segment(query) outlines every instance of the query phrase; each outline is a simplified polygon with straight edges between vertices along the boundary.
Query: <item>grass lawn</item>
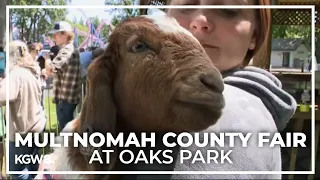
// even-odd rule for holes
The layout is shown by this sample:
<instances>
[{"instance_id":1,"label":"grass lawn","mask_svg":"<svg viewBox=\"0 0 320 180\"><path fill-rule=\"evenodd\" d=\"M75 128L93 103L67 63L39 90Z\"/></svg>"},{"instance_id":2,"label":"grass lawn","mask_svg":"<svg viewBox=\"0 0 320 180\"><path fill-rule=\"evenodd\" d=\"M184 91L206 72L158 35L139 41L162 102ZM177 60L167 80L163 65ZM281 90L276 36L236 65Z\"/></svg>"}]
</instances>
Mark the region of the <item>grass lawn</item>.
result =
<instances>
[{"instance_id":1,"label":"grass lawn","mask_svg":"<svg viewBox=\"0 0 320 180\"><path fill-rule=\"evenodd\" d=\"M52 97L48 96L50 97L45 97L44 102L45 111L47 119L46 128L45 130L46 132L58 134L58 124L56 112L56 107L54 103L52 103ZM47 154L51 152L49 145L41 150L42 154Z\"/></svg>"},{"instance_id":2,"label":"grass lawn","mask_svg":"<svg viewBox=\"0 0 320 180\"><path fill-rule=\"evenodd\" d=\"M44 103L45 111L47 117L46 132L54 132L58 133L58 124L56 110L56 106L53 102L52 104L52 97L49 96L44 99Z\"/></svg>"},{"instance_id":3,"label":"grass lawn","mask_svg":"<svg viewBox=\"0 0 320 180\"><path fill-rule=\"evenodd\" d=\"M45 131L51 133L55 133L57 136L58 132L58 124L56 110L56 106L53 102L52 104L52 97L48 96L44 100L45 113L46 113L47 118L47 122ZM45 154L49 153L51 152L50 147L46 147L42 149L42 153ZM79 112L77 112L77 115L79 115Z\"/></svg>"}]
</instances>

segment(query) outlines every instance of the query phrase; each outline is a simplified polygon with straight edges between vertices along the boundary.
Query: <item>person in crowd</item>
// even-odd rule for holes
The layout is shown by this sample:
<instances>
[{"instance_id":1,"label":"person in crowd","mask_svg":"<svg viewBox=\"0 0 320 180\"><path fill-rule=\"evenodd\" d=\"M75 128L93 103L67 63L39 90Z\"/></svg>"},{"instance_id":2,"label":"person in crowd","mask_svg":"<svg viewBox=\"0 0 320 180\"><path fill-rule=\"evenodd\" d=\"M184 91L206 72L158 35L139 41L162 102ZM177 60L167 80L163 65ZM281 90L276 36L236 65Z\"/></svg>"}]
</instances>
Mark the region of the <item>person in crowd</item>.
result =
<instances>
[{"instance_id":1,"label":"person in crowd","mask_svg":"<svg viewBox=\"0 0 320 180\"><path fill-rule=\"evenodd\" d=\"M32 143L32 146L24 145L17 147L15 145L15 133L19 133L23 137L28 133L39 133L44 131L46 123L46 119L45 114L41 106L41 95L40 72L39 65L29 52L27 45L21 41L14 41L10 43L9 51L10 55L8 63L9 63L9 71L10 75L8 80L9 84L10 93L6 91L6 76L0 83L0 106L6 106L6 100L9 100L9 115L10 119L9 124L9 133L7 137L9 141L9 171L36 171L40 165L36 162L32 162L29 164L22 164L15 162L15 156L26 155L40 155L40 149ZM10 175L15 179L32 179L35 175L23 174L16 175ZM7 97L7 93L9 93L8 99Z\"/></svg>"},{"instance_id":2,"label":"person in crowd","mask_svg":"<svg viewBox=\"0 0 320 180\"><path fill-rule=\"evenodd\" d=\"M40 53L38 58L37 61L39 64L41 71L41 77L42 91L41 104L44 109L44 103L43 105L44 99L44 90L47 86L47 82L48 78L52 73L53 72L47 72L45 66L45 58L43 57L43 53ZM59 47L58 46L55 46L51 47L49 54L51 60L53 60L56 55L57 55L59 51Z\"/></svg>"},{"instance_id":3,"label":"person in crowd","mask_svg":"<svg viewBox=\"0 0 320 180\"><path fill-rule=\"evenodd\" d=\"M104 51L104 49L100 48L96 47L98 48L94 48L90 51L88 51L80 53L81 69L81 75L82 81L85 87L86 87L86 82L87 70L92 61L101 55ZM86 93L86 88L85 88L84 89L84 96Z\"/></svg>"},{"instance_id":4,"label":"person in crowd","mask_svg":"<svg viewBox=\"0 0 320 180\"><path fill-rule=\"evenodd\" d=\"M5 73L6 61L6 55L4 51L4 48L0 46L0 77L3 78Z\"/></svg>"},{"instance_id":5,"label":"person in crowd","mask_svg":"<svg viewBox=\"0 0 320 180\"><path fill-rule=\"evenodd\" d=\"M6 128L5 127L6 123L5 119L5 115L4 111L1 110L0 121L1 119L1 126L0 132L1 130L0 145L0 169L2 170L3 159L4 151L3 152L4 148L3 149L4 140L5 132L4 132ZM2 46L0 46L0 80L1 82L5 75L6 59L6 55Z\"/></svg>"},{"instance_id":6,"label":"person in crowd","mask_svg":"<svg viewBox=\"0 0 320 180\"><path fill-rule=\"evenodd\" d=\"M80 55L79 50L75 48L73 44L74 36L73 29L70 24L64 21L60 21L55 23L54 28L48 33L53 35L53 38L56 44L59 48L59 51L57 55L53 60L47 54L44 58L46 59L45 64L47 72L52 72L53 78L53 90L54 94L53 101L56 105L57 116L59 124L59 129L62 130L67 123L74 119L74 112L81 99L81 92Z\"/></svg>"},{"instance_id":7,"label":"person in crowd","mask_svg":"<svg viewBox=\"0 0 320 180\"><path fill-rule=\"evenodd\" d=\"M89 66L93 60L101 55L104 51L104 49L100 48L96 47L98 48L94 48L93 50L80 53L81 69L81 77L84 78L87 74L87 70Z\"/></svg>"},{"instance_id":8,"label":"person in crowd","mask_svg":"<svg viewBox=\"0 0 320 180\"><path fill-rule=\"evenodd\" d=\"M3 148L5 132L2 131L5 131L5 127L6 123L5 120L5 116L4 111L1 110L0 113L1 128L0 131L1 131L0 138L0 168L2 171L3 157L4 153ZM6 59L6 55L2 46L0 46L0 80L1 82L4 77L5 73Z\"/></svg>"},{"instance_id":9,"label":"person in crowd","mask_svg":"<svg viewBox=\"0 0 320 180\"><path fill-rule=\"evenodd\" d=\"M79 48L80 53L85 52L85 49L81 47L80 50Z\"/></svg>"},{"instance_id":10,"label":"person in crowd","mask_svg":"<svg viewBox=\"0 0 320 180\"><path fill-rule=\"evenodd\" d=\"M38 58L38 54L39 54L43 47L41 43L30 43L28 46L29 52L34 59L36 60Z\"/></svg>"}]
</instances>

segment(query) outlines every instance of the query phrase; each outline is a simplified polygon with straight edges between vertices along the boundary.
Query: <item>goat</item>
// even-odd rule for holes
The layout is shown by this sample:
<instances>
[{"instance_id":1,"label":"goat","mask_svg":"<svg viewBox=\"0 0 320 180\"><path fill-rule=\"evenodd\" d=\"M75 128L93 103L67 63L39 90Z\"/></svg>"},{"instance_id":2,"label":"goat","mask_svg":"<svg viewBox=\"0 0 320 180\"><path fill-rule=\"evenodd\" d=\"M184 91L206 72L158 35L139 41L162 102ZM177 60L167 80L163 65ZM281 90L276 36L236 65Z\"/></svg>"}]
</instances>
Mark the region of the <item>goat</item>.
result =
<instances>
[{"instance_id":1,"label":"goat","mask_svg":"<svg viewBox=\"0 0 320 180\"><path fill-rule=\"evenodd\" d=\"M87 92L83 105L80 117L67 125L72 131L81 134L85 132L89 134L96 132L110 132L114 134L121 132L191 132L203 130L216 123L220 117L225 104L223 94L224 87L221 74L215 67L198 40L188 31L181 27L175 19L165 16L148 15L130 18L123 21L115 28L110 37L108 46L103 53L89 65L87 80ZM98 163L88 164L93 148L74 148L70 140L71 147L61 148L54 153L60 159L56 171L107 171L116 169L117 158L112 156L110 165L102 165ZM89 179L96 178L100 175L77 175L77 178ZM71 178L75 175L65 175L64 178ZM110 176L99 177L108 180Z\"/></svg>"}]
</instances>

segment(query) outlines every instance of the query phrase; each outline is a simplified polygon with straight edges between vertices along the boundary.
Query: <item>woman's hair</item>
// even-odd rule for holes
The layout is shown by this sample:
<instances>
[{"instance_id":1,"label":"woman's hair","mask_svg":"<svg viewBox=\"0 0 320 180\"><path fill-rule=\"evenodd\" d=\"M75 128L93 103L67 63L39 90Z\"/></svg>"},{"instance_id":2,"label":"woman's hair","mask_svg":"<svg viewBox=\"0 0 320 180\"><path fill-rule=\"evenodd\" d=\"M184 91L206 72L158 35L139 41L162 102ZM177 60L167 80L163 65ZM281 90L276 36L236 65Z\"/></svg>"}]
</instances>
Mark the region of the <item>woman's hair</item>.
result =
<instances>
[{"instance_id":1,"label":"woman's hair","mask_svg":"<svg viewBox=\"0 0 320 180\"><path fill-rule=\"evenodd\" d=\"M243 65L248 65L251 59L259 52L261 48L269 37L270 32L271 20L271 10L269 9L257 9L257 20L256 18L257 27L255 30L256 42L255 49L253 50L248 50L247 54L244 60ZM256 4L254 5L270 5L270 0L255 0Z\"/></svg>"},{"instance_id":2,"label":"woman's hair","mask_svg":"<svg viewBox=\"0 0 320 180\"><path fill-rule=\"evenodd\" d=\"M16 65L21 64L19 65L28 64L32 64L34 63L34 59L31 56L29 52L28 46L22 41L14 41L10 43L9 50L9 56L10 56L9 60L9 64L12 65Z\"/></svg>"},{"instance_id":3,"label":"woman's hair","mask_svg":"<svg viewBox=\"0 0 320 180\"><path fill-rule=\"evenodd\" d=\"M255 31L256 38L256 42L255 49L253 50L248 50L243 63L244 66L248 65L251 59L259 52L261 48L269 37L270 28L271 22L271 10L269 9L257 9L256 12L256 18L257 27ZM255 5L270 5L270 0L253 0L255 1ZM156 1L152 0L140 0L140 4L143 5L149 5L154 3ZM157 1L165 4L163 5L169 5L171 2L171 0L159 0ZM142 9L141 11L140 9L140 13L146 13L146 9Z\"/></svg>"}]
</instances>

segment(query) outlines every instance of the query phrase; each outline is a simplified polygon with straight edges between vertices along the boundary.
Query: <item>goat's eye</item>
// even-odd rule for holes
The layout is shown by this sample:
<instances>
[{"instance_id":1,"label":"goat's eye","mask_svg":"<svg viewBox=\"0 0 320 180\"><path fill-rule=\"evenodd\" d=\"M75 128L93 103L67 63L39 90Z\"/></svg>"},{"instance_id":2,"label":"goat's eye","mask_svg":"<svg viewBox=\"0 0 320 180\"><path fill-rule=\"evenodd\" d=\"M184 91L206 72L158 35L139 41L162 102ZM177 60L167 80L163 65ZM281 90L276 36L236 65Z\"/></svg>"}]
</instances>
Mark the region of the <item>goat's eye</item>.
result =
<instances>
[{"instance_id":1,"label":"goat's eye","mask_svg":"<svg viewBox=\"0 0 320 180\"><path fill-rule=\"evenodd\" d=\"M135 52L142 52L148 50L149 46L144 42L138 41L140 42L138 42L134 44L133 45L131 48L132 51Z\"/></svg>"}]
</instances>

